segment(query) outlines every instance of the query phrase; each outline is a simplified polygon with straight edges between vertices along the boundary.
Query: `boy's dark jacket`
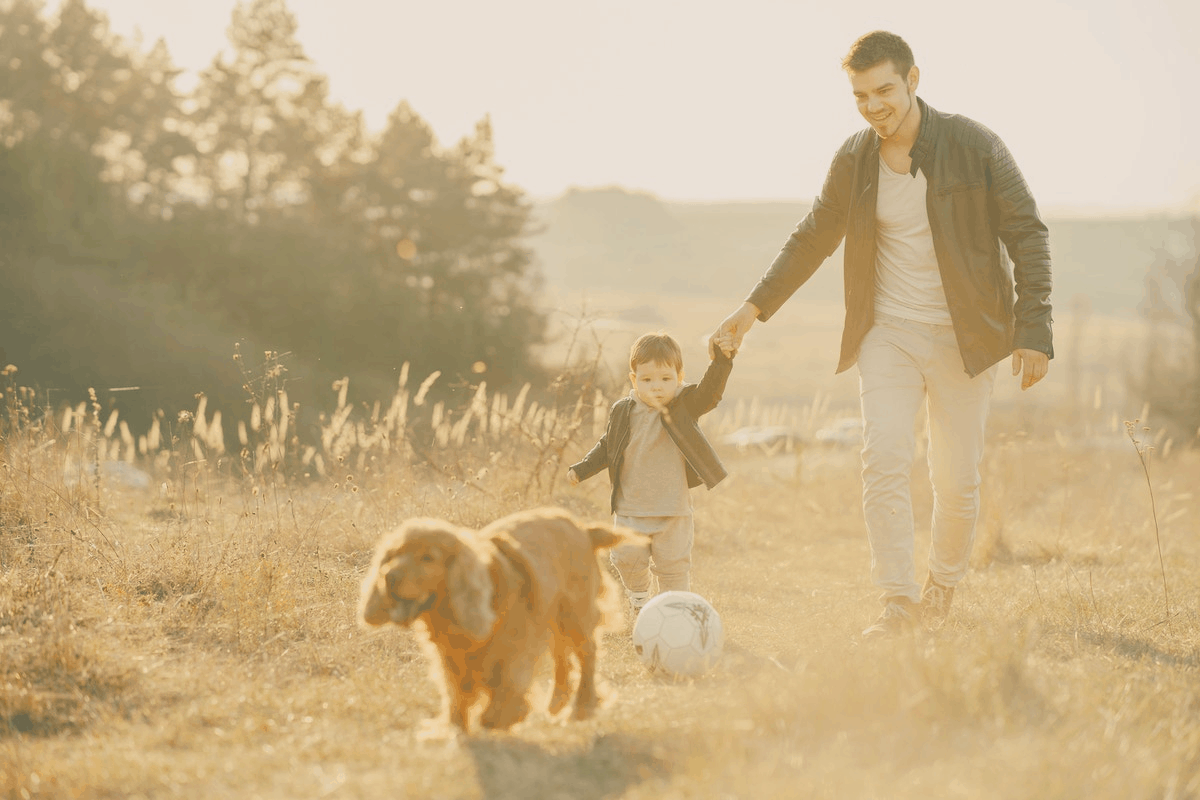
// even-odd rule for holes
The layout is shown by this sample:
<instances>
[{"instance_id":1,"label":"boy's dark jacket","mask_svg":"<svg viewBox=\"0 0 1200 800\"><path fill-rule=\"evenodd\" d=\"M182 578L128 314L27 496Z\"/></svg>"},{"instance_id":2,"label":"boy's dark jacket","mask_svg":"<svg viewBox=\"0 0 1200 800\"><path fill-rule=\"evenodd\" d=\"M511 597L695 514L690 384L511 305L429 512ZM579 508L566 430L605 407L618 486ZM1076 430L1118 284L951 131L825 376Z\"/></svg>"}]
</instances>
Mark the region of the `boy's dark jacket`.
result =
<instances>
[{"instance_id":1,"label":"boy's dark jacket","mask_svg":"<svg viewBox=\"0 0 1200 800\"><path fill-rule=\"evenodd\" d=\"M661 418L669 435L684 457L688 488L704 484L711 489L728 474L698 424L699 417L715 408L721 398L732 367L732 360L717 348L715 356L698 384L685 384L664 411ZM612 485L610 504L614 513L624 455L630 432L629 418L636 399L627 395L611 406L606 432L583 459L571 467L581 482L607 467Z\"/></svg>"}]
</instances>

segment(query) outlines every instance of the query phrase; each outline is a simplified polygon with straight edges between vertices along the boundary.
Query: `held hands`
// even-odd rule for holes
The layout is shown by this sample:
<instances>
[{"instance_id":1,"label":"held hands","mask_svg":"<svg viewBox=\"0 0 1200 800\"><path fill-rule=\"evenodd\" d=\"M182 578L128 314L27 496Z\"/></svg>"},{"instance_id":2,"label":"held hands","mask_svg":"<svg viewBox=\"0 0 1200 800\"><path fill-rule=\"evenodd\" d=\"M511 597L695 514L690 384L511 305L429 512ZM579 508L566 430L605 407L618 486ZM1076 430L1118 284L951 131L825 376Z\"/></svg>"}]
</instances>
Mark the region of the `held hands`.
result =
<instances>
[{"instance_id":1,"label":"held hands","mask_svg":"<svg viewBox=\"0 0 1200 800\"><path fill-rule=\"evenodd\" d=\"M709 339L709 354L710 358L714 357L718 347L727 357L732 357L738 350L744 337L756 320L760 310L754 305L746 301L740 308L725 319Z\"/></svg>"},{"instance_id":2,"label":"held hands","mask_svg":"<svg viewBox=\"0 0 1200 800\"><path fill-rule=\"evenodd\" d=\"M580 481L578 476L573 469L569 469L567 473L567 479L570 485L574 486L578 485Z\"/></svg>"},{"instance_id":3,"label":"held hands","mask_svg":"<svg viewBox=\"0 0 1200 800\"><path fill-rule=\"evenodd\" d=\"M1022 391L1026 390L1045 377L1048 371L1049 359L1047 355L1037 350L1018 348L1013 351L1012 358L1012 376L1022 374L1021 387Z\"/></svg>"}]
</instances>

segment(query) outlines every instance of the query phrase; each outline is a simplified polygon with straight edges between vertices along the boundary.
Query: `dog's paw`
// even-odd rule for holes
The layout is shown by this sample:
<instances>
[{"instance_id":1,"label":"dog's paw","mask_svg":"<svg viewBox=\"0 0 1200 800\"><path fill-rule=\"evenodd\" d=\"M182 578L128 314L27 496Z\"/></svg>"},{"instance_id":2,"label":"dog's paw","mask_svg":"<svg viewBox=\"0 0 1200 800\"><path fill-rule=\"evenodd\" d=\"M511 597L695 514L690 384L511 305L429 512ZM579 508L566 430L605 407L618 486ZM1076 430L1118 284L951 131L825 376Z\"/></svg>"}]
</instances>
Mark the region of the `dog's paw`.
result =
<instances>
[{"instance_id":1,"label":"dog's paw","mask_svg":"<svg viewBox=\"0 0 1200 800\"><path fill-rule=\"evenodd\" d=\"M550 716L556 716L568 706L570 699L570 691L556 692L551 698L547 708L547 711Z\"/></svg>"},{"instance_id":2,"label":"dog's paw","mask_svg":"<svg viewBox=\"0 0 1200 800\"><path fill-rule=\"evenodd\" d=\"M453 725L445 718L423 719L416 727L413 732L414 739L419 742L436 742L450 743L455 742L466 736L466 732L457 726Z\"/></svg>"}]
</instances>

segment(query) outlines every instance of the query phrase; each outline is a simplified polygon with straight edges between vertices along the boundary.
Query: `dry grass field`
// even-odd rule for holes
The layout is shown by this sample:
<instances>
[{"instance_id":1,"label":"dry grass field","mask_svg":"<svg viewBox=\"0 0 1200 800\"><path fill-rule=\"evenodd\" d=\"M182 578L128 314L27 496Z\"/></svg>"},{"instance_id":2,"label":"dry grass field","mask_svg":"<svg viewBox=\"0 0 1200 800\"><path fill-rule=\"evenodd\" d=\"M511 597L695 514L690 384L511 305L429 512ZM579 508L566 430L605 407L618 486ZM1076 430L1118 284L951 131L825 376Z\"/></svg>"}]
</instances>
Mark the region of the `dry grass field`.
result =
<instances>
[{"instance_id":1,"label":"dry grass field","mask_svg":"<svg viewBox=\"0 0 1200 800\"><path fill-rule=\"evenodd\" d=\"M723 448L731 478L711 492L697 491L694 585L721 612L728 637L723 661L701 680L676 683L649 676L621 632L606 634L600 667L607 702L594 720L573 724L538 713L511 731L456 738L428 723L440 701L411 633L364 631L354 619L358 588L378 534L411 515L434 515L473 527L529 505L556 504L588 518L606 518L607 483L602 477L570 490L561 473L593 441L609 400L569 388L543 403L480 391L469 407L448 409L426 402L415 377L378 405L351 402L344 385L317 446L295 444L284 397L267 389L243 427L242 451L225 453L219 433L240 421L220 421L201 406L190 418L164 419L143 439L88 405L42 417L39 397L19 388L18 375L6 378L0 463L0 796L15 798L314 798L318 797L643 799L706 798L1200 798L1200 454L1170 444L1151 424L1127 427L1099 390L1082 411L999 387L985 467L985 500L972 570L959 589L949 623L936 634L867 647L857 635L879 610L868 577L856 452L833 446ZM736 366L730 400L704 422L713 439L743 425L787 424L807 433L846 411L846 375L795 409L753 399L806 388L779 385L769 368L776 350L800 359L830 352L824 341L792 342L784 328L752 334L761 352ZM913 480L918 522L929 519L929 484L919 467ZM698 359L700 326L687 337L689 364Z\"/></svg>"}]
</instances>

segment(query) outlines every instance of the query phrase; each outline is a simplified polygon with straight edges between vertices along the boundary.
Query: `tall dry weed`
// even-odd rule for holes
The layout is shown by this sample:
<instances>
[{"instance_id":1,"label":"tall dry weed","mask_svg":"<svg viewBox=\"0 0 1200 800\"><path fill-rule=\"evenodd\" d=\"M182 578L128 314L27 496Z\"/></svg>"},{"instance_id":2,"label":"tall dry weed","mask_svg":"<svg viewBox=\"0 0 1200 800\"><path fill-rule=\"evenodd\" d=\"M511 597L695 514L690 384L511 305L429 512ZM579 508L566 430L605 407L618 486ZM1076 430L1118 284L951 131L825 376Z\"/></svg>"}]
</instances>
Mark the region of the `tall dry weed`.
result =
<instances>
[{"instance_id":1,"label":"tall dry weed","mask_svg":"<svg viewBox=\"0 0 1200 800\"><path fill-rule=\"evenodd\" d=\"M1163 557L1161 535L1153 485L1150 473L1150 458L1155 449L1154 445L1143 437L1152 431L1148 426L1142 426L1141 435L1136 431L1139 420L1125 422L1127 434L1136 451L1144 476L1150 499L1150 512L1154 530L1156 546L1162 582L1164 611L1164 623L1169 623L1171 618L1170 598L1168 588L1165 563Z\"/></svg>"}]
</instances>

